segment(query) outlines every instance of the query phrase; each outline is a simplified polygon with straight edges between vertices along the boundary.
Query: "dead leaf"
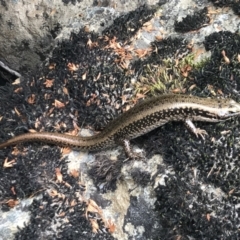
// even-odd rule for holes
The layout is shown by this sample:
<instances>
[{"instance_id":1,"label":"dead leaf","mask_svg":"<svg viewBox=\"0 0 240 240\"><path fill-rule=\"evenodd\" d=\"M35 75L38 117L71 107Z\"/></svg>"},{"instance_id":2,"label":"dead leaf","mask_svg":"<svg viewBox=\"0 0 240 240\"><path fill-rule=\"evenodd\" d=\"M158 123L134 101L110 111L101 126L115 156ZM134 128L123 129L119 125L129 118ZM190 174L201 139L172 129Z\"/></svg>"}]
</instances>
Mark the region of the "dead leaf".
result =
<instances>
[{"instance_id":1,"label":"dead leaf","mask_svg":"<svg viewBox=\"0 0 240 240\"><path fill-rule=\"evenodd\" d=\"M162 41L163 37L164 36L158 35L154 37L156 38L155 39L158 41Z\"/></svg>"},{"instance_id":2,"label":"dead leaf","mask_svg":"<svg viewBox=\"0 0 240 240\"><path fill-rule=\"evenodd\" d=\"M72 177L77 178L79 177L79 171L75 169L72 169L70 172L70 176L74 176Z\"/></svg>"},{"instance_id":3,"label":"dead leaf","mask_svg":"<svg viewBox=\"0 0 240 240\"><path fill-rule=\"evenodd\" d=\"M143 30L148 31L146 32L151 32L155 30L156 30L153 26L152 22L147 22L143 24Z\"/></svg>"},{"instance_id":4,"label":"dead leaf","mask_svg":"<svg viewBox=\"0 0 240 240\"><path fill-rule=\"evenodd\" d=\"M225 62L227 63L225 64L230 64L230 60L229 59L226 55L226 52L223 50L221 53L223 57Z\"/></svg>"},{"instance_id":5,"label":"dead leaf","mask_svg":"<svg viewBox=\"0 0 240 240\"><path fill-rule=\"evenodd\" d=\"M61 108L65 107L65 104L60 101L55 99L54 106L57 108Z\"/></svg>"},{"instance_id":6,"label":"dead leaf","mask_svg":"<svg viewBox=\"0 0 240 240\"><path fill-rule=\"evenodd\" d=\"M63 87L63 92L67 95L69 95L68 89L65 87Z\"/></svg>"},{"instance_id":7,"label":"dead leaf","mask_svg":"<svg viewBox=\"0 0 240 240\"><path fill-rule=\"evenodd\" d=\"M54 198L55 197L57 197L61 199L65 199L66 197L64 194L56 192L58 191L54 189L52 189L49 193L50 196Z\"/></svg>"},{"instance_id":8,"label":"dead leaf","mask_svg":"<svg viewBox=\"0 0 240 240\"><path fill-rule=\"evenodd\" d=\"M194 84L189 87L189 91L191 91L198 85Z\"/></svg>"},{"instance_id":9,"label":"dead leaf","mask_svg":"<svg viewBox=\"0 0 240 240\"><path fill-rule=\"evenodd\" d=\"M63 217L67 214L66 213L62 211L62 213L61 211L58 215L58 217Z\"/></svg>"},{"instance_id":10,"label":"dead leaf","mask_svg":"<svg viewBox=\"0 0 240 240\"><path fill-rule=\"evenodd\" d=\"M48 88L52 87L54 82L54 79L50 80L51 79L46 79L46 80L43 84Z\"/></svg>"},{"instance_id":11,"label":"dead leaf","mask_svg":"<svg viewBox=\"0 0 240 240\"><path fill-rule=\"evenodd\" d=\"M138 57L141 58L145 57L148 53L149 55L149 52L152 50L148 49L136 49L135 52Z\"/></svg>"},{"instance_id":12,"label":"dead leaf","mask_svg":"<svg viewBox=\"0 0 240 240\"><path fill-rule=\"evenodd\" d=\"M192 38L191 42L188 43L187 48L187 49L192 50L194 45L194 40Z\"/></svg>"},{"instance_id":13,"label":"dead leaf","mask_svg":"<svg viewBox=\"0 0 240 240\"><path fill-rule=\"evenodd\" d=\"M69 71L73 72L78 70L79 68L79 66L74 64L75 63L68 63L67 66Z\"/></svg>"},{"instance_id":14,"label":"dead leaf","mask_svg":"<svg viewBox=\"0 0 240 240\"><path fill-rule=\"evenodd\" d=\"M50 14L50 16L54 16L56 14L57 10L54 8L55 9L51 9Z\"/></svg>"},{"instance_id":15,"label":"dead leaf","mask_svg":"<svg viewBox=\"0 0 240 240\"><path fill-rule=\"evenodd\" d=\"M42 125L39 119L40 118L37 118L34 124L35 129L41 128L39 127Z\"/></svg>"},{"instance_id":16,"label":"dead leaf","mask_svg":"<svg viewBox=\"0 0 240 240\"><path fill-rule=\"evenodd\" d=\"M137 102L139 99L142 99L146 97L146 95L145 94L138 93L137 92L136 97Z\"/></svg>"},{"instance_id":17,"label":"dead leaf","mask_svg":"<svg viewBox=\"0 0 240 240\"><path fill-rule=\"evenodd\" d=\"M14 90L15 93L19 93L22 92L23 88L21 87L18 88Z\"/></svg>"},{"instance_id":18,"label":"dead leaf","mask_svg":"<svg viewBox=\"0 0 240 240\"><path fill-rule=\"evenodd\" d=\"M20 116L21 116L20 112L18 111L16 107L14 109L17 115Z\"/></svg>"},{"instance_id":19,"label":"dead leaf","mask_svg":"<svg viewBox=\"0 0 240 240\"><path fill-rule=\"evenodd\" d=\"M11 153L16 156L20 154L20 151L19 151L17 147L14 147L12 152ZM21 152L22 156L23 154L23 152Z\"/></svg>"},{"instance_id":20,"label":"dead leaf","mask_svg":"<svg viewBox=\"0 0 240 240\"><path fill-rule=\"evenodd\" d=\"M73 199L70 203L70 205L71 207L76 206L77 203L76 200Z\"/></svg>"},{"instance_id":21,"label":"dead leaf","mask_svg":"<svg viewBox=\"0 0 240 240\"><path fill-rule=\"evenodd\" d=\"M58 122L60 123L56 123L54 126L54 129L58 131L59 130L60 131L62 129L66 129L67 126L66 123L62 122Z\"/></svg>"},{"instance_id":22,"label":"dead leaf","mask_svg":"<svg viewBox=\"0 0 240 240\"><path fill-rule=\"evenodd\" d=\"M73 125L74 129L71 133L72 135L77 136L80 129L80 127L78 126L76 121L73 121Z\"/></svg>"},{"instance_id":23,"label":"dead leaf","mask_svg":"<svg viewBox=\"0 0 240 240\"><path fill-rule=\"evenodd\" d=\"M35 95L33 94L32 93L30 97L29 95L27 102L30 104L34 104L35 102Z\"/></svg>"},{"instance_id":24,"label":"dead leaf","mask_svg":"<svg viewBox=\"0 0 240 240\"><path fill-rule=\"evenodd\" d=\"M97 233L99 229L99 226L96 220L94 219L89 219L91 224L93 233Z\"/></svg>"},{"instance_id":25,"label":"dead leaf","mask_svg":"<svg viewBox=\"0 0 240 240\"><path fill-rule=\"evenodd\" d=\"M14 194L12 195L16 195L15 188L13 187L11 187L11 192Z\"/></svg>"},{"instance_id":26,"label":"dead leaf","mask_svg":"<svg viewBox=\"0 0 240 240\"><path fill-rule=\"evenodd\" d=\"M32 88L35 84L34 79L31 83L30 81L30 85Z\"/></svg>"},{"instance_id":27,"label":"dead leaf","mask_svg":"<svg viewBox=\"0 0 240 240\"><path fill-rule=\"evenodd\" d=\"M86 217L88 220L88 212L94 213L98 213L101 217L102 213L102 211L98 205L97 206L96 202L91 199L88 200L88 205L86 209Z\"/></svg>"},{"instance_id":28,"label":"dead leaf","mask_svg":"<svg viewBox=\"0 0 240 240\"><path fill-rule=\"evenodd\" d=\"M82 80L86 80L87 72L85 72L82 76Z\"/></svg>"},{"instance_id":29,"label":"dead leaf","mask_svg":"<svg viewBox=\"0 0 240 240\"><path fill-rule=\"evenodd\" d=\"M49 99L51 98L51 95L47 93L44 94L44 99L48 100Z\"/></svg>"},{"instance_id":30,"label":"dead leaf","mask_svg":"<svg viewBox=\"0 0 240 240\"><path fill-rule=\"evenodd\" d=\"M8 168L13 167L13 165L17 164L16 163L16 160L14 159L10 161L8 161L8 158L6 158L3 165L3 168Z\"/></svg>"},{"instance_id":31,"label":"dead leaf","mask_svg":"<svg viewBox=\"0 0 240 240\"><path fill-rule=\"evenodd\" d=\"M51 108L50 108L47 114L48 116L51 115L51 114L54 110L56 108L53 107Z\"/></svg>"},{"instance_id":32,"label":"dead leaf","mask_svg":"<svg viewBox=\"0 0 240 240\"><path fill-rule=\"evenodd\" d=\"M129 61L123 60L125 61L121 61L119 65L120 65L120 67L124 69L128 69L130 62L131 61Z\"/></svg>"},{"instance_id":33,"label":"dead leaf","mask_svg":"<svg viewBox=\"0 0 240 240\"><path fill-rule=\"evenodd\" d=\"M99 72L99 73L95 79L93 80L95 81L99 80L101 76L101 72Z\"/></svg>"},{"instance_id":34,"label":"dead leaf","mask_svg":"<svg viewBox=\"0 0 240 240\"><path fill-rule=\"evenodd\" d=\"M66 187L71 188L73 187L69 184L70 183L63 181L65 182L63 182Z\"/></svg>"},{"instance_id":35,"label":"dead leaf","mask_svg":"<svg viewBox=\"0 0 240 240\"><path fill-rule=\"evenodd\" d=\"M170 92L175 93L185 93L186 91L185 87L184 89L177 88L175 89L174 89Z\"/></svg>"},{"instance_id":36,"label":"dead leaf","mask_svg":"<svg viewBox=\"0 0 240 240\"><path fill-rule=\"evenodd\" d=\"M19 201L14 199L11 199L6 202L9 207L12 208L19 204Z\"/></svg>"},{"instance_id":37,"label":"dead leaf","mask_svg":"<svg viewBox=\"0 0 240 240\"><path fill-rule=\"evenodd\" d=\"M17 78L13 83L12 81L12 85L16 85L20 84L20 78Z\"/></svg>"},{"instance_id":38,"label":"dead leaf","mask_svg":"<svg viewBox=\"0 0 240 240\"><path fill-rule=\"evenodd\" d=\"M88 25L87 25L85 26L84 27L84 31L86 32L90 32L90 29Z\"/></svg>"},{"instance_id":39,"label":"dead leaf","mask_svg":"<svg viewBox=\"0 0 240 240\"><path fill-rule=\"evenodd\" d=\"M48 65L50 66L48 67L50 70L55 69L56 65L56 63L52 63Z\"/></svg>"},{"instance_id":40,"label":"dead leaf","mask_svg":"<svg viewBox=\"0 0 240 240\"><path fill-rule=\"evenodd\" d=\"M89 37L87 44L87 45L90 49L92 46L92 42L90 38Z\"/></svg>"},{"instance_id":41,"label":"dead leaf","mask_svg":"<svg viewBox=\"0 0 240 240\"><path fill-rule=\"evenodd\" d=\"M116 225L110 220L112 219L108 219L105 224L106 228L108 228L108 230L111 234L115 232L116 228Z\"/></svg>"},{"instance_id":42,"label":"dead leaf","mask_svg":"<svg viewBox=\"0 0 240 240\"><path fill-rule=\"evenodd\" d=\"M234 193L235 189L233 189L229 191L228 194L231 195Z\"/></svg>"},{"instance_id":43,"label":"dead leaf","mask_svg":"<svg viewBox=\"0 0 240 240\"><path fill-rule=\"evenodd\" d=\"M56 168L55 171L57 179L56 183L57 182L58 183L62 183L63 181L63 176L62 176L60 168Z\"/></svg>"},{"instance_id":44,"label":"dead leaf","mask_svg":"<svg viewBox=\"0 0 240 240\"><path fill-rule=\"evenodd\" d=\"M182 76L186 77L190 74L189 73L192 69L192 67L191 66L187 64L188 65L186 65L183 67L181 69Z\"/></svg>"},{"instance_id":45,"label":"dead leaf","mask_svg":"<svg viewBox=\"0 0 240 240\"><path fill-rule=\"evenodd\" d=\"M232 132L230 131L232 130L224 130L226 131L221 131L221 135L226 135Z\"/></svg>"},{"instance_id":46,"label":"dead leaf","mask_svg":"<svg viewBox=\"0 0 240 240\"><path fill-rule=\"evenodd\" d=\"M87 46L91 49L98 46L98 42L92 42L90 38L87 43Z\"/></svg>"},{"instance_id":47,"label":"dead leaf","mask_svg":"<svg viewBox=\"0 0 240 240\"><path fill-rule=\"evenodd\" d=\"M211 93L213 96L216 96L216 91L215 93L214 86L209 84L208 83L207 88Z\"/></svg>"},{"instance_id":48,"label":"dead leaf","mask_svg":"<svg viewBox=\"0 0 240 240\"><path fill-rule=\"evenodd\" d=\"M240 54L237 54L237 59L239 63L240 61Z\"/></svg>"},{"instance_id":49,"label":"dead leaf","mask_svg":"<svg viewBox=\"0 0 240 240\"><path fill-rule=\"evenodd\" d=\"M68 154L73 150L69 147L65 147L61 148L61 153L65 155L66 154Z\"/></svg>"},{"instance_id":50,"label":"dead leaf","mask_svg":"<svg viewBox=\"0 0 240 240\"><path fill-rule=\"evenodd\" d=\"M28 131L31 133L33 133L38 132L34 129L29 129Z\"/></svg>"}]
</instances>

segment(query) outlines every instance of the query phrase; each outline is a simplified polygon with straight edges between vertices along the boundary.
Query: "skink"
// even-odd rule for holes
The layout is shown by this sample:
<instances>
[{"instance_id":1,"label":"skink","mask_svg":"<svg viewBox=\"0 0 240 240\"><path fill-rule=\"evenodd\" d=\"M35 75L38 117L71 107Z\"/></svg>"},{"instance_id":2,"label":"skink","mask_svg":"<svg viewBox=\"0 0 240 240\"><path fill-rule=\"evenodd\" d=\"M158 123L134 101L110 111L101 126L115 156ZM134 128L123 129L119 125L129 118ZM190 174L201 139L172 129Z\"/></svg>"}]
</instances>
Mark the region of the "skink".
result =
<instances>
[{"instance_id":1,"label":"skink","mask_svg":"<svg viewBox=\"0 0 240 240\"><path fill-rule=\"evenodd\" d=\"M17 136L1 144L0 145L0 149L3 148L25 142L41 142L63 146L67 146L76 149L88 151L97 151L117 145L122 145L124 148L126 153L130 158L133 157L130 147L129 141L133 139L165 124L171 121L182 121L196 136L200 135L203 139L207 133L206 131L195 127L192 121L215 122L220 122L240 115L240 105L231 99L220 99L202 98L185 95L163 95L151 98L141 102L115 119L101 132L93 136L88 137L72 136L64 134L46 132L28 133Z\"/></svg>"}]
</instances>

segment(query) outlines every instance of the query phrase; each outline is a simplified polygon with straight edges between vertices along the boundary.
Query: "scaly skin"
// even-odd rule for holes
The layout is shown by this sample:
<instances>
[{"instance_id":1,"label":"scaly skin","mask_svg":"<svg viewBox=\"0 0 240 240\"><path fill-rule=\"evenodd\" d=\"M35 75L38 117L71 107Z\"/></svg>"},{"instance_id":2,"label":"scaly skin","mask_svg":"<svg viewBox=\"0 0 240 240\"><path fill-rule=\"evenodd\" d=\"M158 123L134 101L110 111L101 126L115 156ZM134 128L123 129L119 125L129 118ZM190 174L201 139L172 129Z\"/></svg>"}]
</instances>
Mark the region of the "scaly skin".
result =
<instances>
[{"instance_id":1,"label":"scaly skin","mask_svg":"<svg viewBox=\"0 0 240 240\"><path fill-rule=\"evenodd\" d=\"M135 138L163 125L168 122L173 121L183 121L194 134L202 136L202 137L207 134L205 130L198 129L193 125L192 121L216 122L223 121L236 116L240 116L240 105L231 99L220 99L202 98L185 95L173 95L164 95L151 98L140 103L114 120L100 133L90 137L71 136L66 134L43 132L29 133L17 136L1 144L0 145L0 149L13 145L26 142L42 142L62 146L68 146L74 149L92 151L96 151L115 146L116 145L123 145L127 154L131 157L130 149L128 141Z\"/></svg>"}]
</instances>

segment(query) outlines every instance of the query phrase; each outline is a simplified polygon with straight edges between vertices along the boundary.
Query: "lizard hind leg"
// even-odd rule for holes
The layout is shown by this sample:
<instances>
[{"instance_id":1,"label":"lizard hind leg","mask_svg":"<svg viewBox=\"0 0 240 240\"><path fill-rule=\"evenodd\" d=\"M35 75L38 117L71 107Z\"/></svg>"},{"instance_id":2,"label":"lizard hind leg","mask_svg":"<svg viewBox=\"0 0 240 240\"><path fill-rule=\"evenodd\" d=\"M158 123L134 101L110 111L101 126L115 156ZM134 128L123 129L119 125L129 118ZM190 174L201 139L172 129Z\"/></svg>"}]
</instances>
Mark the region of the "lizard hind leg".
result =
<instances>
[{"instance_id":1,"label":"lizard hind leg","mask_svg":"<svg viewBox=\"0 0 240 240\"><path fill-rule=\"evenodd\" d=\"M123 148L125 152L125 153L129 159L140 159L143 157L140 154L133 152L131 145L129 140L125 139L118 141L119 143Z\"/></svg>"}]
</instances>

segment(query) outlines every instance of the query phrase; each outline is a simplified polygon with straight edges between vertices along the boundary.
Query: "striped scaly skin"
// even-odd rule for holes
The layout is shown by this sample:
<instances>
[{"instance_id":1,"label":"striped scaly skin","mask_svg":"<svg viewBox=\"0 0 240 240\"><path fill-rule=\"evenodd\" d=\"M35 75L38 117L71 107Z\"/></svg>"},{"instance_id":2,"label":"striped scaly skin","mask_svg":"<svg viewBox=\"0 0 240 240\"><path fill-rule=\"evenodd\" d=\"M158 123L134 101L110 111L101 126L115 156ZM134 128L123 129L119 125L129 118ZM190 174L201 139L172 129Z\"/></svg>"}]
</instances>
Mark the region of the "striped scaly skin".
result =
<instances>
[{"instance_id":1,"label":"striped scaly skin","mask_svg":"<svg viewBox=\"0 0 240 240\"><path fill-rule=\"evenodd\" d=\"M130 140L147 133L154 129L159 127L170 121L182 121L196 136L200 135L203 139L207 133L205 130L199 129L194 126L193 121L214 122L220 122L240 115L240 105L231 99L220 99L202 98L185 95L178 95L171 94L167 95L163 95L151 98L141 102L111 122L109 124L101 133L88 137L72 136L64 134L44 132L33 133L29 133L17 136L1 144L0 145L0 149L13 145L26 142L42 142L62 146L67 146L76 149L88 151L97 151L117 145L122 145L124 148L127 155L131 158L133 157L130 147L129 140Z\"/></svg>"}]
</instances>

